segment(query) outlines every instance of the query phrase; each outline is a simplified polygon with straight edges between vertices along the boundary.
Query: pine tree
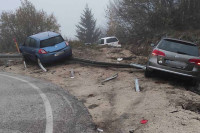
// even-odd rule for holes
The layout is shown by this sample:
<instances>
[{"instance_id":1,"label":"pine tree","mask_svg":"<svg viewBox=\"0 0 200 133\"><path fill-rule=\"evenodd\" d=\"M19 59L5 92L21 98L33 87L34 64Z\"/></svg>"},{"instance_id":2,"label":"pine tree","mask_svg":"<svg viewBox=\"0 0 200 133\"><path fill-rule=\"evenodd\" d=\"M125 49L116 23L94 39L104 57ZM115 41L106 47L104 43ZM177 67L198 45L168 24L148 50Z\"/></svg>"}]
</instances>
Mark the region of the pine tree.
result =
<instances>
[{"instance_id":1,"label":"pine tree","mask_svg":"<svg viewBox=\"0 0 200 133\"><path fill-rule=\"evenodd\" d=\"M82 16L80 17L80 21L78 25L76 25L77 29L76 31L77 33L76 37L81 41L85 43L93 43L97 41L101 33L100 29L98 28L96 28L96 21L93 16L91 9L89 9L88 5L86 5L85 10L83 12Z\"/></svg>"}]
</instances>

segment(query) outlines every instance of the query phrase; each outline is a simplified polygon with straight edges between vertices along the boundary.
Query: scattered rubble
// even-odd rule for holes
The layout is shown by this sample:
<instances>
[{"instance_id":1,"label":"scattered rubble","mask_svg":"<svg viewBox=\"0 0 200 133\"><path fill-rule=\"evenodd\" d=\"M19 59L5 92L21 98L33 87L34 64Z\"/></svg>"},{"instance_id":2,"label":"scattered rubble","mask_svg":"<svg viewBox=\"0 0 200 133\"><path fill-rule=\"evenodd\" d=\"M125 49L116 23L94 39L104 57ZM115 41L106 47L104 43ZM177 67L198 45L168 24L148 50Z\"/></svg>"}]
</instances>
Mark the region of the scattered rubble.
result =
<instances>
[{"instance_id":1,"label":"scattered rubble","mask_svg":"<svg viewBox=\"0 0 200 133\"><path fill-rule=\"evenodd\" d=\"M13 66L6 67L0 66L0 70L40 78L45 79L57 84L82 101L89 111L96 125L102 128L104 133L117 133L123 132L127 133L131 131L135 133L140 133L144 132L151 133L167 132L174 133L188 133L197 132L200 130L199 115L199 106L200 96L196 93L190 91L190 87L186 86L179 80L169 77L170 78L154 77L149 79L145 78L143 72L133 68L106 68L92 67L87 65L73 64L63 63L47 66L49 71L45 73L43 71L38 73L32 73L39 70L37 65L30 66L27 64L28 69L24 71L24 67L23 63L17 64ZM146 57L136 56L133 55L127 50L115 48L104 48L96 50L86 49L74 50L75 55L80 58L88 58L91 60L95 60L107 62L116 62L117 57L127 57L134 56L131 60L122 60L121 63L125 63L127 64L133 62L140 64L144 64ZM105 85L100 84L102 80L115 73L121 75L116 78L119 80L114 80ZM134 82L136 78L140 81L139 85L141 92L139 93L133 91ZM72 80L69 75L69 71L73 68L76 73L76 80ZM151 122L144 125L139 122L143 117ZM66 76L67 72L69 76ZM112 57L116 59L111 59ZM183 105L183 108L180 106Z\"/></svg>"},{"instance_id":2,"label":"scattered rubble","mask_svg":"<svg viewBox=\"0 0 200 133\"><path fill-rule=\"evenodd\" d=\"M98 133L99 132L103 132L103 129L97 128Z\"/></svg>"},{"instance_id":3,"label":"scattered rubble","mask_svg":"<svg viewBox=\"0 0 200 133\"><path fill-rule=\"evenodd\" d=\"M92 109L93 109L99 106L100 105L94 104L91 105L87 108Z\"/></svg>"},{"instance_id":4,"label":"scattered rubble","mask_svg":"<svg viewBox=\"0 0 200 133\"><path fill-rule=\"evenodd\" d=\"M123 58L117 58L118 63L119 62L123 60Z\"/></svg>"},{"instance_id":5,"label":"scattered rubble","mask_svg":"<svg viewBox=\"0 0 200 133\"><path fill-rule=\"evenodd\" d=\"M72 68L70 71L70 78L72 78L73 80L74 76L74 70Z\"/></svg>"}]
</instances>

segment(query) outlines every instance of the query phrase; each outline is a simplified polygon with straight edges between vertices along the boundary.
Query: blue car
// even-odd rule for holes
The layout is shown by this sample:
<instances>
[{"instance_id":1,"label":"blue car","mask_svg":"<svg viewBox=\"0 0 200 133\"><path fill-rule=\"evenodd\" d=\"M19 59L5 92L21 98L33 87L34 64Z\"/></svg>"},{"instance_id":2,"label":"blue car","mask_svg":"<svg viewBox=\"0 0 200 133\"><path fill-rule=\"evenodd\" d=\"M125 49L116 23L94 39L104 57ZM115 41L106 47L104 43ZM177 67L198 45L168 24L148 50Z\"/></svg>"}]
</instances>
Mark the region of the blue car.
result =
<instances>
[{"instance_id":1,"label":"blue car","mask_svg":"<svg viewBox=\"0 0 200 133\"><path fill-rule=\"evenodd\" d=\"M58 60L70 58L72 55L72 50L68 43L64 41L63 37L59 34L54 32L43 32L27 37L27 38L24 44L20 46L20 51L25 59L26 59L37 62L38 64L43 63L41 64L51 63Z\"/></svg>"}]
</instances>

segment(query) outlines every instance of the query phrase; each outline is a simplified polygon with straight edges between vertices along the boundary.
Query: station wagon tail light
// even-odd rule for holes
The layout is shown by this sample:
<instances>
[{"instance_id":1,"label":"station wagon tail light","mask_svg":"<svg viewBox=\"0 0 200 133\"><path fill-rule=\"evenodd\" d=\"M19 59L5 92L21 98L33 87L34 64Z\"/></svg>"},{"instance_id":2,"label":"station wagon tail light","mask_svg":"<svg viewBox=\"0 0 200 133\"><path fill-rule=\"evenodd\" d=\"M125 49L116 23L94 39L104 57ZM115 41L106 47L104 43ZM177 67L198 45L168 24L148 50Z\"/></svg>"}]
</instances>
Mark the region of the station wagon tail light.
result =
<instances>
[{"instance_id":1,"label":"station wagon tail light","mask_svg":"<svg viewBox=\"0 0 200 133\"><path fill-rule=\"evenodd\" d=\"M152 55L157 56L165 56L165 53L158 50L153 50Z\"/></svg>"},{"instance_id":2,"label":"station wagon tail light","mask_svg":"<svg viewBox=\"0 0 200 133\"><path fill-rule=\"evenodd\" d=\"M41 54L47 54L47 52L43 49L39 49L38 53Z\"/></svg>"},{"instance_id":3,"label":"station wagon tail light","mask_svg":"<svg viewBox=\"0 0 200 133\"><path fill-rule=\"evenodd\" d=\"M68 45L69 47L69 43L67 42L65 42L67 47Z\"/></svg>"},{"instance_id":4,"label":"station wagon tail light","mask_svg":"<svg viewBox=\"0 0 200 133\"><path fill-rule=\"evenodd\" d=\"M190 64L191 63L195 63L195 64L200 66L200 59L189 59Z\"/></svg>"}]
</instances>

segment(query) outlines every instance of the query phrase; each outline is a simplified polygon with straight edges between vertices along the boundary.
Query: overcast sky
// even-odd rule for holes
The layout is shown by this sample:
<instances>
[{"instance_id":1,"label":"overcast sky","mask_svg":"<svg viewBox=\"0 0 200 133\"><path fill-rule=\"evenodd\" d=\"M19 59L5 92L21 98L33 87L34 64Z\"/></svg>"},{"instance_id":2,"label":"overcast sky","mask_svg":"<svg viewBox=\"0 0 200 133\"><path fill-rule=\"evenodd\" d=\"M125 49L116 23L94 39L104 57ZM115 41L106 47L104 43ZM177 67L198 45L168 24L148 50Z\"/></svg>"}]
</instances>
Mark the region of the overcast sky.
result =
<instances>
[{"instance_id":1,"label":"overcast sky","mask_svg":"<svg viewBox=\"0 0 200 133\"><path fill-rule=\"evenodd\" d=\"M38 9L42 9L48 13L48 14L53 13L56 17L58 21L58 22L61 26L61 30L62 34L70 38L74 38L76 33L76 29L75 25L80 21L80 16L84 9L87 3L90 9L91 8L94 15L95 19L97 19L97 26L101 26L102 27L106 26L106 22L105 13L106 8L109 1L110 0L30 0L35 6ZM20 5L20 0L0 0L0 12L3 11L13 11L19 7Z\"/></svg>"}]
</instances>

